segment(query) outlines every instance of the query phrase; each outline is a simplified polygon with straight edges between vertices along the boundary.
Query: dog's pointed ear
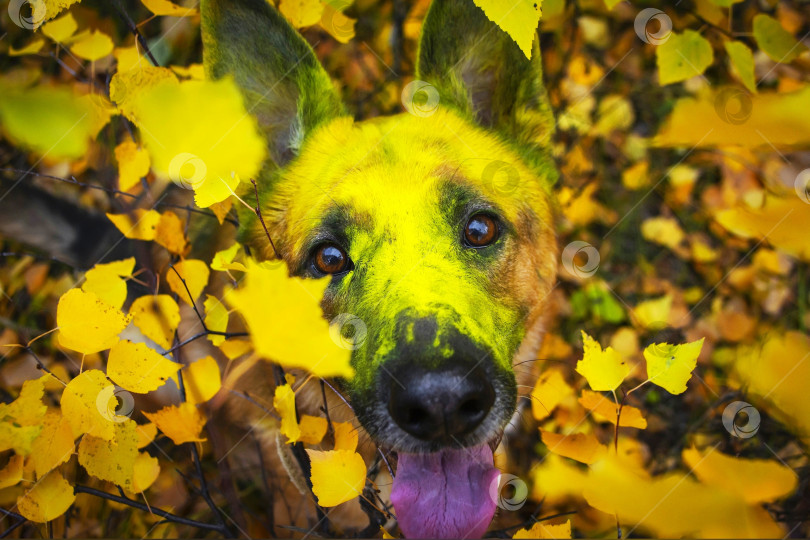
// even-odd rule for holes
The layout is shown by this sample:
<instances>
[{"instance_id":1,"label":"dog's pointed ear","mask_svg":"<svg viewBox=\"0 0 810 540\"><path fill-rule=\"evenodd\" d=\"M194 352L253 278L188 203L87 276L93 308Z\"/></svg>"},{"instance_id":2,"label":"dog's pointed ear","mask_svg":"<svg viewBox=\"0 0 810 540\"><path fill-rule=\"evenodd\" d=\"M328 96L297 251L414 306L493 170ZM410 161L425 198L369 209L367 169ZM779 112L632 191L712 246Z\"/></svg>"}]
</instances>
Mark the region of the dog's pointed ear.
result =
<instances>
[{"instance_id":1,"label":"dog's pointed ear","mask_svg":"<svg viewBox=\"0 0 810 540\"><path fill-rule=\"evenodd\" d=\"M524 157L534 164L546 163L549 159L554 120L543 81L539 36L535 38L531 61L527 58L510 36L489 19L473 0L433 0L424 22L418 51L417 78L433 85L439 92L440 103L450 106L484 126L500 132L510 141L515 141Z\"/></svg>"},{"instance_id":2,"label":"dog's pointed ear","mask_svg":"<svg viewBox=\"0 0 810 540\"><path fill-rule=\"evenodd\" d=\"M311 47L267 0L201 0L201 22L205 66L208 77L215 79L228 75L233 76L243 95L246 109L256 117L268 140L270 154L277 165L282 166L295 155L306 135L323 122L346 114L343 104L329 77L317 59Z\"/></svg>"}]
</instances>

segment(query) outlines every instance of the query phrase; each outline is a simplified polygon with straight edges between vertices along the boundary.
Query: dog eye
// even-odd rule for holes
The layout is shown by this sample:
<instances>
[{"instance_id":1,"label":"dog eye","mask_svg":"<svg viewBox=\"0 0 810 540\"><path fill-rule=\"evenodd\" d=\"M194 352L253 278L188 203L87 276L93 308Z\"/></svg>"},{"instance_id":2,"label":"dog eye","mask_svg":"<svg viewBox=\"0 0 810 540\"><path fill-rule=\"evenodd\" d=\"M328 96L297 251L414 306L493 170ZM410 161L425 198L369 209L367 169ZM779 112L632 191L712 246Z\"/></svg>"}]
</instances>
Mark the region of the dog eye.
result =
<instances>
[{"instance_id":1,"label":"dog eye","mask_svg":"<svg viewBox=\"0 0 810 540\"><path fill-rule=\"evenodd\" d=\"M312 263L316 270L323 274L338 274L348 270L351 262L348 256L343 249L333 244L324 244L316 248L312 259Z\"/></svg>"},{"instance_id":2,"label":"dog eye","mask_svg":"<svg viewBox=\"0 0 810 540\"><path fill-rule=\"evenodd\" d=\"M499 233L498 226L495 220L492 216L483 213L473 215L468 221L464 230L464 240L467 246L477 248L488 246L497 240Z\"/></svg>"}]
</instances>

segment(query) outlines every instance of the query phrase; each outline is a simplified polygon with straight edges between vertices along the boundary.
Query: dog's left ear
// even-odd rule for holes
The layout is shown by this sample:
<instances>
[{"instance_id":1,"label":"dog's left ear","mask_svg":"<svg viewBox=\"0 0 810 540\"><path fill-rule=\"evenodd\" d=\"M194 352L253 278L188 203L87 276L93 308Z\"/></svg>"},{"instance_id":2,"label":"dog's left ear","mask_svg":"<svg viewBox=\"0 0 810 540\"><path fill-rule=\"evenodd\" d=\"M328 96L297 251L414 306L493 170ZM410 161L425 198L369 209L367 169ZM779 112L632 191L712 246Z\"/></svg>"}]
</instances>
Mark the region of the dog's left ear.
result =
<instances>
[{"instance_id":1,"label":"dog's left ear","mask_svg":"<svg viewBox=\"0 0 810 540\"><path fill-rule=\"evenodd\" d=\"M327 120L346 115L344 107L327 74L317 59L311 47L267 0L201 0L201 25L204 50L204 62L208 76L215 79L232 74L244 97L246 109L256 117L267 138L271 155L277 165L282 166L296 154L306 134Z\"/></svg>"},{"instance_id":2,"label":"dog's left ear","mask_svg":"<svg viewBox=\"0 0 810 540\"><path fill-rule=\"evenodd\" d=\"M424 23L418 51L417 78L433 85L439 92L440 103L453 108L481 125L498 131L508 140L517 144L517 148L528 162L540 168L549 163L552 132L555 124L543 81L539 37L535 39L531 61L527 58L510 36L487 18L483 11L471 0L433 0Z\"/></svg>"}]
</instances>

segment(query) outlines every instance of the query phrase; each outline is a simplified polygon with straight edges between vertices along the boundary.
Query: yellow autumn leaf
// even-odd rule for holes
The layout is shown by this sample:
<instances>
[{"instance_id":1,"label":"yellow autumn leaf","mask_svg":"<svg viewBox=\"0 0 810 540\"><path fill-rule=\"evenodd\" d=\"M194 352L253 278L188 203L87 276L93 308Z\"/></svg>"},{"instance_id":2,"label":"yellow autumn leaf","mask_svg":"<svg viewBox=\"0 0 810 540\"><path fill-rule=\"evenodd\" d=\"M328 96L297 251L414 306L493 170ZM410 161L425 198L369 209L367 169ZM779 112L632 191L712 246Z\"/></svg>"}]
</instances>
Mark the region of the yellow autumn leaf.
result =
<instances>
[{"instance_id":1,"label":"yellow autumn leaf","mask_svg":"<svg viewBox=\"0 0 810 540\"><path fill-rule=\"evenodd\" d=\"M131 305L129 312L135 326L147 337L166 350L171 347L174 334L180 322L179 308L175 300L169 295L163 294L159 295L148 295L137 298Z\"/></svg>"},{"instance_id":2,"label":"yellow autumn leaf","mask_svg":"<svg viewBox=\"0 0 810 540\"><path fill-rule=\"evenodd\" d=\"M171 253L184 256L188 249L188 241L185 234L185 225L181 219L172 211L167 211L162 213L155 232L155 242L164 247Z\"/></svg>"},{"instance_id":3,"label":"yellow autumn leaf","mask_svg":"<svg viewBox=\"0 0 810 540\"><path fill-rule=\"evenodd\" d=\"M137 112L136 107L139 94L161 84L179 84L177 77L170 69L152 66L147 60L143 62L133 60L126 54L119 62L128 62L133 65L119 64L119 69L112 77L110 83L110 98L117 106L121 113L133 122L137 122Z\"/></svg>"},{"instance_id":4,"label":"yellow autumn leaf","mask_svg":"<svg viewBox=\"0 0 810 540\"><path fill-rule=\"evenodd\" d=\"M21 515L32 522L43 523L53 520L65 513L75 500L73 487L64 479L58 471L52 471L43 478L39 479L30 489L17 499L17 509Z\"/></svg>"},{"instance_id":5,"label":"yellow autumn leaf","mask_svg":"<svg viewBox=\"0 0 810 540\"><path fill-rule=\"evenodd\" d=\"M752 23L753 35L760 49L768 55L775 62L787 63L791 62L795 59L802 53L806 51L807 47L797 41L790 32L786 30L779 21L763 13L758 13L753 19Z\"/></svg>"},{"instance_id":6,"label":"yellow autumn leaf","mask_svg":"<svg viewBox=\"0 0 810 540\"><path fill-rule=\"evenodd\" d=\"M316 495L319 505L323 507L333 507L353 499L360 495L365 485L366 473L366 467L361 456L357 452L345 450L321 451L306 449L311 465L312 492Z\"/></svg>"},{"instance_id":7,"label":"yellow autumn leaf","mask_svg":"<svg viewBox=\"0 0 810 540\"><path fill-rule=\"evenodd\" d=\"M160 387L181 368L181 364L172 361L156 352L144 343L134 343L128 340L123 340L115 344L110 350L107 365L107 374L116 384L129 391L137 393L147 393Z\"/></svg>"},{"instance_id":8,"label":"yellow autumn leaf","mask_svg":"<svg viewBox=\"0 0 810 540\"><path fill-rule=\"evenodd\" d=\"M550 524L543 521L539 521L530 528L524 528L517 531L512 537L515 539L571 539L571 524L569 519L565 523L559 524Z\"/></svg>"},{"instance_id":9,"label":"yellow autumn leaf","mask_svg":"<svg viewBox=\"0 0 810 540\"><path fill-rule=\"evenodd\" d=\"M44 39L38 38L34 38L33 40L19 49L10 46L7 53L9 57L15 57L28 55L37 53L41 50L45 43Z\"/></svg>"},{"instance_id":10,"label":"yellow autumn leaf","mask_svg":"<svg viewBox=\"0 0 810 540\"><path fill-rule=\"evenodd\" d=\"M698 32L687 28L683 33L672 32L667 40L656 47L656 58L659 74L659 82L661 86L685 80L701 74L713 63L714 58L712 44Z\"/></svg>"},{"instance_id":11,"label":"yellow autumn leaf","mask_svg":"<svg viewBox=\"0 0 810 540\"><path fill-rule=\"evenodd\" d=\"M295 28L299 28L316 24L321 18L324 7L323 3L319 0L280 0L278 9L290 22Z\"/></svg>"},{"instance_id":12,"label":"yellow autumn leaf","mask_svg":"<svg viewBox=\"0 0 810 540\"><path fill-rule=\"evenodd\" d=\"M729 40L724 42L724 47L728 55L732 67L737 76L749 91L753 93L757 93L757 86L755 72L754 58L751 49L741 41L735 40Z\"/></svg>"},{"instance_id":13,"label":"yellow autumn leaf","mask_svg":"<svg viewBox=\"0 0 810 540\"><path fill-rule=\"evenodd\" d=\"M206 295L206 299L204 303L205 313L205 326L210 330L220 332L226 332L228 324L228 310L222 302L214 296L210 295ZM213 334L209 334L208 339L216 346L221 345L225 340L225 336Z\"/></svg>"},{"instance_id":14,"label":"yellow autumn leaf","mask_svg":"<svg viewBox=\"0 0 810 540\"><path fill-rule=\"evenodd\" d=\"M582 331L584 351L583 359L577 362L576 371L586 378L592 390L597 391L613 391L618 388L632 370L632 366L626 362L620 354L609 346L603 351L599 343Z\"/></svg>"},{"instance_id":15,"label":"yellow autumn leaf","mask_svg":"<svg viewBox=\"0 0 810 540\"><path fill-rule=\"evenodd\" d=\"M109 399L113 398L112 393L103 391L112 385L101 371L93 369L83 372L69 382L63 392L60 403L63 414L70 424L75 437L86 433L109 441L113 438L117 417L110 417L108 413L109 407Z\"/></svg>"},{"instance_id":16,"label":"yellow autumn leaf","mask_svg":"<svg viewBox=\"0 0 810 540\"><path fill-rule=\"evenodd\" d=\"M202 261L194 259L187 259L178 262L173 265L174 271L171 267L167 269L166 280L171 290L188 304L193 306L197 298L202 294L203 290L207 284L210 272L207 264Z\"/></svg>"},{"instance_id":17,"label":"yellow autumn leaf","mask_svg":"<svg viewBox=\"0 0 810 540\"><path fill-rule=\"evenodd\" d=\"M617 413L618 405L609 398L601 394L582 389L582 395L578 400L581 405L594 413L594 418L599 421L606 421L616 425L617 421ZM625 405L621 410L621 415L619 422L619 427L631 427L641 429L646 429L647 422L639 409L631 406Z\"/></svg>"},{"instance_id":18,"label":"yellow autumn leaf","mask_svg":"<svg viewBox=\"0 0 810 540\"><path fill-rule=\"evenodd\" d=\"M44 392L43 378L25 381L17 398L9 404L0 404L0 452L11 449L20 455L28 455L32 450L33 441L39 436L43 429L42 421L47 409L42 400Z\"/></svg>"},{"instance_id":19,"label":"yellow autumn leaf","mask_svg":"<svg viewBox=\"0 0 810 540\"><path fill-rule=\"evenodd\" d=\"M160 213L154 210L136 209L126 214L113 214L107 213L106 215L125 237L130 239L150 241L155 239L156 230L160 219Z\"/></svg>"},{"instance_id":20,"label":"yellow autumn leaf","mask_svg":"<svg viewBox=\"0 0 810 540\"><path fill-rule=\"evenodd\" d=\"M351 422L333 422L334 436L335 441L334 450L344 450L353 452L357 448L359 437L358 429L353 426Z\"/></svg>"},{"instance_id":21,"label":"yellow autumn leaf","mask_svg":"<svg viewBox=\"0 0 810 540\"><path fill-rule=\"evenodd\" d=\"M303 368L320 377L351 377L355 373L349 362L351 351L332 339L328 322L323 319L320 303L329 279L317 280L288 277L286 265L275 265L268 268L247 258L247 273L239 288L233 290L226 296L227 302L241 314L247 323L256 351L260 356L277 362L283 366Z\"/></svg>"},{"instance_id":22,"label":"yellow autumn leaf","mask_svg":"<svg viewBox=\"0 0 810 540\"><path fill-rule=\"evenodd\" d=\"M154 439L157 433L157 426L152 422L142 425L138 425L136 429L138 436L138 442L137 446L139 450L151 443Z\"/></svg>"},{"instance_id":23,"label":"yellow autumn leaf","mask_svg":"<svg viewBox=\"0 0 810 540\"><path fill-rule=\"evenodd\" d=\"M135 422L129 419L114 424L114 436L110 441L90 435L83 436L78 448L78 460L87 473L96 478L114 483L128 491L133 491L133 478L135 463L138 453L138 436Z\"/></svg>"},{"instance_id":24,"label":"yellow autumn leaf","mask_svg":"<svg viewBox=\"0 0 810 540\"><path fill-rule=\"evenodd\" d=\"M724 454L716 450L703 452L693 447L683 450L682 454L685 465L689 467L691 472L704 484L716 486L741 496L749 503L753 504L773 501L789 495L796 489L798 478L794 471L775 460L738 458Z\"/></svg>"},{"instance_id":25,"label":"yellow autumn leaf","mask_svg":"<svg viewBox=\"0 0 810 540\"><path fill-rule=\"evenodd\" d=\"M98 60L112 53L113 49L113 41L109 36L97 30L92 30L74 38L70 47L72 53L81 58L92 61Z\"/></svg>"},{"instance_id":26,"label":"yellow autumn leaf","mask_svg":"<svg viewBox=\"0 0 810 540\"><path fill-rule=\"evenodd\" d=\"M219 348L228 359L233 360L253 350L253 345L251 341L247 340L230 339L221 344Z\"/></svg>"},{"instance_id":27,"label":"yellow autumn leaf","mask_svg":"<svg viewBox=\"0 0 810 540\"><path fill-rule=\"evenodd\" d=\"M49 38L58 43L64 43L75 33L78 28L77 23L71 13L66 13L66 14L41 26L42 33Z\"/></svg>"},{"instance_id":28,"label":"yellow autumn leaf","mask_svg":"<svg viewBox=\"0 0 810 540\"><path fill-rule=\"evenodd\" d=\"M658 298L642 301L634 307L633 314L636 322L646 329L657 331L667 326L672 309L673 299L672 295L668 294Z\"/></svg>"},{"instance_id":29,"label":"yellow autumn leaf","mask_svg":"<svg viewBox=\"0 0 810 540\"><path fill-rule=\"evenodd\" d=\"M15 454L9 457L9 459L5 467L0 472L0 490L8 487L17 485L22 480L23 474L23 468L24 456Z\"/></svg>"},{"instance_id":30,"label":"yellow autumn leaf","mask_svg":"<svg viewBox=\"0 0 810 540\"><path fill-rule=\"evenodd\" d=\"M679 246L685 238L685 235L677 220L670 217L659 216L646 219L642 222L641 229L642 236L647 240L673 249Z\"/></svg>"},{"instance_id":31,"label":"yellow autumn leaf","mask_svg":"<svg viewBox=\"0 0 810 540\"><path fill-rule=\"evenodd\" d=\"M217 252L214 256L210 266L212 270L221 271L231 270L246 271L246 267L240 263L234 263L233 261L241 247L239 243L234 243L232 246L224 250Z\"/></svg>"},{"instance_id":32,"label":"yellow autumn leaf","mask_svg":"<svg viewBox=\"0 0 810 540\"><path fill-rule=\"evenodd\" d=\"M37 477L41 477L59 465L67 461L72 454L75 447L73 433L70 423L59 410L48 411L44 419L42 433L33 441L31 457Z\"/></svg>"},{"instance_id":33,"label":"yellow autumn leaf","mask_svg":"<svg viewBox=\"0 0 810 540\"><path fill-rule=\"evenodd\" d=\"M192 403L185 402L179 405L168 406L153 413L142 412L143 414L177 445L189 442L205 441L206 439L201 437L201 432L206 422L205 418Z\"/></svg>"},{"instance_id":34,"label":"yellow autumn leaf","mask_svg":"<svg viewBox=\"0 0 810 540\"><path fill-rule=\"evenodd\" d=\"M695 368L705 337L697 341L678 345L671 345L666 343L652 344L645 348L643 354L647 364L647 371L648 379L653 383L676 395L684 392L687 388L686 383L691 378L692 372Z\"/></svg>"},{"instance_id":35,"label":"yellow autumn leaf","mask_svg":"<svg viewBox=\"0 0 810 540\"><path fill-rule=\"evenodd\" d=\"M168 16L183 17L196 15L198 12L197 8L186 8L173 3L168 0L142 0L142 2L154 15L161 16Z\"/></svg>"},{"instance_id":36,"label":"yellow autumn leaf","mask_svg":"<svg viewBox=\"0 0 810 540\"><path fill-rule=\"evenodd\" d=\"M473 0L477 6L481 8L489 19L495 23L513 39L527 58L531 58L532 48L541 14L541 0L518 0L514 2L505 2L498 0Z\"/></svg>"},{"instance_id":37,"label":"yellow autumn leaf","mask_svg":"<svg viewBox=\"0 0 810 540\"><path fill-rule=\"evenodd\" d=\"M135 261L134 256L124 260L101 264L97 264L85 273L85 280L81 287L83 291L95 294L101 301L120 310L126 300L127 292L126 282L122 278L131 276L134 269Z\"/></svg>"},{"instance_id":38,"label":"yellow autumn leaf","mask_svg":"<svg viewBox=\"0 0 810 540\"><path fill-rule=\"evenodd\" d=\"M290 384L276 386L274 393L273 404L274 408L281 418L280 433L287 437L287 443L294 443L298 441L301 435L301 430L297 422L295 403L295 394Z\"/></svg>"},{"instance_id":39,"label":"yellow autumn leaf","mask_svg":"<svg viewBox=\"0 0 810 540\"><path fill-rule=\"evenodd\" d=\"M307 415L302 415L299 425L301 433L299 438L299 442L315 445L320 443L327 431L328 425L326 418Z\"/></svg>"},{"instance_id":40,"label":"yellow autumn leaf","mask_svg":"<svg viewBox=\"0 0 810 540\"><path fill-rule=\"evenodd\" d=\"M206 207L228 198L242 178L246 181L259 173L267 152L265 139L261 136L255 118L246 112L241 95L232 79L226 78L218 81L184 81L178 84L162 83L142 90L134 97L133 104L136 123L141 129L144 143L149 151L155 173L183 185L194 189L196 205Z\"/></svg>"},{"instance_id":41,"label":"yellow autumn leaf","mask_svg":"<svg viewBox=\"0 0 810 540\"><path fill-rule=\"evenodd\" d=\"M140 451L135 460L134 465L132 487L132 491L137 493L142 492L149 488L157 478L160 472L160 466L157 458L153 457L146 453Z\"/></svg>"},{"instance_id":42,"label":"yellow autumn leaf","mask_svg":"<svg viewBox=\"0 0 810 540\"><path fill-rule=\"evenodd\" d=\"M798 197L781 198L767 195L761 208L752 208L741 206L719 212L715 217L717 222L732 233L745 238L755 238L767 240L773 247L787 254L806 261L810 261L810 245L805 236L795 232L810 230L810 205Z\"/></svg>"},{"instance_id":43,"label":"yellow autumn leaf","mask_svg":"<svg viewBox=\"0 0 810 540\"><path fill-rule=\"evenodd\" d=\"M594 435L581 433L576 433L568 435L564 435L541 430L541 439L551 452L587 464L593 463L606 455L608 449L606 445L601 444Z\"/></svg>"},{"instance_id":44,"label":"yellow autumn leaf","mask_svg":"<svg viewBox=\"0 0 810 540\"><path fill-rule=\"evenodd\" d=\"M189 365L183 368L183 382L186 394L186 401L193 404L203 403L211 399L221 389L221 375L219 366L214 358L207 356L193 362Z\"/></svg>"},{"instance_id":45,"label":"yellow autumn leaf","mask_svg":"<svg viewBox=\"0 0 810 540\"><path fill-rule=\"evenodd\" d=\"M566 381L561 371L557 368L553 368L543 372L538 379L530 395L533 416L537 420L542 420L549 416L560 403L569 396L573 395L573 389Z\"/></svg>"},{"instance_id":46,"label":"yellow autumn leaf","mask_svg":"<svg viewBox=\"0 0 810 540\"><path fill-rule=\"evenodd\" d=\"M141 178L147 176L150 166L149 154L146 150L140 147L132 140L126 140L117 146L114 152L118 167L119 175L118 186L120 190L125 191L129 190L140 182Z\"/></svg>"},{"instance_id":47,"label":"yellow autumn leaf","mask_svg":"<svg viewBox=\"0 0 810 540\"><path fill-rule=\"evenodd\" d=\"M324 29L333 37L341 43L349 43L355 36L355 26L356 20L348 17L340 10L328 2L323 3L323 11L320 18L320 26Z\"/></svg>"},{"instance_id":48,"label":"yellow autumn leaf","mask_svg":"<svg viewBox=\"0 0 810 540\"><path fill-rule=\"evenodd\" d=\"M71 289L61 296L57 306L57 323L59 327L58 340L61 346L85 354L95 353L109 348L120 340L118 335L129 323L130 319L118 309L100 300L95 294L78 289Z\"/></svg>"}]
</instances>

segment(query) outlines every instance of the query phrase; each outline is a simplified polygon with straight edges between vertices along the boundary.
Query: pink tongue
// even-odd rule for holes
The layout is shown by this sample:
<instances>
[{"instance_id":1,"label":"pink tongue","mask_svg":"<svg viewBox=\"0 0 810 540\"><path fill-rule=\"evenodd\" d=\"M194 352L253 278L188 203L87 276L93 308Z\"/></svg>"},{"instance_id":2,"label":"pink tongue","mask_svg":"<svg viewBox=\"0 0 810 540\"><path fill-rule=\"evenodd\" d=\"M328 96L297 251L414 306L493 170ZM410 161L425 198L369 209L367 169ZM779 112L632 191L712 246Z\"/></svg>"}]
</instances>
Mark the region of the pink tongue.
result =
<instances>
[{"instance_id":1,"label":"pink tongue","mask_svg":"<svg viewBox=\"0 0 810 540\"><path fill-rule=\"evenodd\" d=\"M432 454L413 454L399 453L397 469L391 495L400 528L407 538L479 538L485 533L494 514L496 504L490 493L490 488L500 473L493 465L493 455L488 445L484 444L478 447L459 449L446 449Z\"/></svg>"}]
</instances>

